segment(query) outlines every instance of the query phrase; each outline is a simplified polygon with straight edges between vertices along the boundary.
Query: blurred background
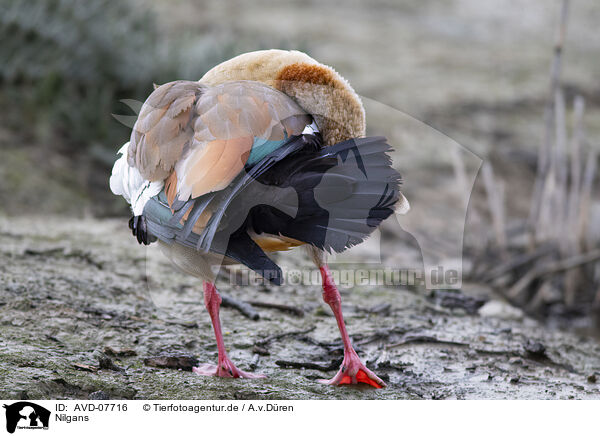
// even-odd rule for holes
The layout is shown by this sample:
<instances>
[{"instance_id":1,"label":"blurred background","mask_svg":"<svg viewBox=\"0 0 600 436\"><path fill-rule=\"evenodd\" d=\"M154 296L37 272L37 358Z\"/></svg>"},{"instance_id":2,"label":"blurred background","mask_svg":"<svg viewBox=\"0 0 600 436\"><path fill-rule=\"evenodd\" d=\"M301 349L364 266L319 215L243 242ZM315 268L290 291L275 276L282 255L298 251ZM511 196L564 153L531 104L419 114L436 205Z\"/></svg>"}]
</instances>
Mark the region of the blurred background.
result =
<instances>
[{"instance_id":1,"label":"blurred background","mask_svg":"<svg viewBox=\"0 0 600 436\"><path fill-rule=\"evenodd\" d=\"M196 80L214 65L242 52L270 48L298 49L337 69L366 101L370 134L386 134L396 149L394 159L405 178L405 192L414 207L405 227L421 223L420 230L443 238L458 235L462 250L462 227L466 213L463 292L497 295L533 316L566 328L576 327L594 334L600 298L599 237L600 207L595 166L600 148L600 33L600 5L590 1L454 0L401 2L389 0L359 1L259 1L127 0L47 0L43 2L0 0L0 213L10 221L22 216L116 217L128 215L127 205L108 191L108 179L116 151L127 140L138 106L152 90L152 85L179 79ZM419 260L419 241L391 223L381 230L395 244L390 252L403 252L391 261L399 265ZM443 145L447 143L459 145L457 153Z\"/></svg>"}]
</instances>

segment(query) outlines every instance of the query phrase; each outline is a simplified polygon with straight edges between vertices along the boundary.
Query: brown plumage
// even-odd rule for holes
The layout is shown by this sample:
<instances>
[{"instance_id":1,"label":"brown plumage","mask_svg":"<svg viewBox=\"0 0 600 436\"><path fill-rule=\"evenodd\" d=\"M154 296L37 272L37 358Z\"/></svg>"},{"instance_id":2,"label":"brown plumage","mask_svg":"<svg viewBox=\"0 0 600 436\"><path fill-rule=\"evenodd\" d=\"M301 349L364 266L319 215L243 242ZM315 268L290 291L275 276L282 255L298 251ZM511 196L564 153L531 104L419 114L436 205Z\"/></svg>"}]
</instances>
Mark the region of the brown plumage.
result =
<instances>
[{"instance_id":1,"label":"brown plumage","mask_svg":"<svg viewBox=\"0 0 600 436\"><path fill-rule=\"evenodd\" d=\"M359 97L347 81L331 67L323 65L304 53L297 51L273 50L262 50L243 54L222 63L209 70L201 79L200 83L212 85L238 80L249 80L261 82L279 90L291 97L305 110L314 117L323 135L325 145L331 145L355 137L364 137L366 129L366 120L364 108Z\"/></svg>"},{"instance_id":2,"label":"brown plumage","mask_svg":"<svg viewBox=\"0 0 600 436\"><path fill-rule=\"evenodd\" d=\"M269 140L283 140L285 136L299 135L306 125L310 123L310 118L303 109L286 95L261 83L248 81L239 81L210 86L188 81L176 81L157 87L144 104L132 132L128 154L128 164L137 168L145 179L151 181L167 180L170 205L176 198L183 201L225 188L243 168L250 154L254 138Z\"/></svg>"},{"instance_id":3,"label":"brown plumage","mask_svg":"<svg viewBox=\"0 0 600 436\"><path fill-rule=\"evenodd\" d=\"M148 98L142 107L132 132L128 154L128 164L137 168L145 179L151 181L164 180L169 176L176 161L181 158L184 147L189 144L194 132L191 122L193 106L199 96L206 87L195 82L179 81L159 86Z\"/></svg>"}]
</instances>

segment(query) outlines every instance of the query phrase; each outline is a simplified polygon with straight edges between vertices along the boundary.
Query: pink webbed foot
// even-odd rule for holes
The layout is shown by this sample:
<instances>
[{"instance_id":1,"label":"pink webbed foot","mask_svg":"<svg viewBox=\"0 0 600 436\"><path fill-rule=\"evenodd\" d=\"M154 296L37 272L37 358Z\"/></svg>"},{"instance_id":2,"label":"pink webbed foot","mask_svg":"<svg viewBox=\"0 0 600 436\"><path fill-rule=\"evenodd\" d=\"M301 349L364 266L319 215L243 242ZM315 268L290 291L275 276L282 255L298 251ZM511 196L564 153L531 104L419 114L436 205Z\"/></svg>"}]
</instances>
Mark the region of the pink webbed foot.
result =
<instances>
[{"instance_id":1,"label":"pink webbed foot","mask_svg":"<svg viewBox=\"0 0 600 436\"><path fill-rule=\"evenodd\" d=\"M255 374L239 370L230 359L227 358L220 361L218 365L208 364L203 364L193 368L192 371L198 375L207 376L213 376L229 378L242 378L253 379L266 378L266 376L262 374Z\"/></svg>"},{"instance_id":2,"label":"pink webbed foot","mask_svg":"<svg viewBox=\"0 0 600 436\"><path fill-rule=\"evenodd\" d=\"M353 349L351 352L345 353L341 367L336 376L329 380L318 380L322 383L332 385L339 385L364 383L377 388L382 388L386 386L385 382L384 382L361 362L360 359Z\"/></svg>"}]
</instances>

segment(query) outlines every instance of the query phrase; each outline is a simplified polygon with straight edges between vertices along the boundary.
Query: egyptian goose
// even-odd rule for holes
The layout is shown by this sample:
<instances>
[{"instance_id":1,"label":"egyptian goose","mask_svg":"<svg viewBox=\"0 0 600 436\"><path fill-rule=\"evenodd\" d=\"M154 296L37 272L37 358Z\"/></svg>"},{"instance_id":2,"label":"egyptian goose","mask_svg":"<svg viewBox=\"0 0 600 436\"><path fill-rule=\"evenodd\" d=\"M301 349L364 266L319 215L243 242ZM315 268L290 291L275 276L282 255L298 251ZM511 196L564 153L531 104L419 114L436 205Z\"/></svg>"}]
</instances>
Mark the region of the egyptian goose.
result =
<instances>
[{"instance_id":1,"label":"egyptian goose","mask_svg":"<svg viewBox=\"0 0 600 436\"><path fill-rule=\"evenodd\" d=\"M242 263L276 285L282 282L282 269L265 253L306 246L321 274L324 300L333 310L344 344L344 359L339 371L332 379L321 381L333 385L366 383L380 389L386 384L362 363L352 345L343 320L340 296L326 263L327 253L340 252L361 242L396 210L406 211L409 205L399 191L400 175L392 168L385 137L365 137L365 114L361 101L349 84L334 70L297 51L266 50L240 55L213 68L199 81L177 81L158 86L143 104L129 142L121 148L110 179L110 189L130 202L133 215L129 225L139 243L148 244L156 241L176 267L203 280L205 304L212 321L218 348L218 364L194 367L195 374L239 378L261 378L265 376L239 370L227 356L219 318L220 297L215 285L216 271L222 264Z\"/></svg>"}]
</instances>

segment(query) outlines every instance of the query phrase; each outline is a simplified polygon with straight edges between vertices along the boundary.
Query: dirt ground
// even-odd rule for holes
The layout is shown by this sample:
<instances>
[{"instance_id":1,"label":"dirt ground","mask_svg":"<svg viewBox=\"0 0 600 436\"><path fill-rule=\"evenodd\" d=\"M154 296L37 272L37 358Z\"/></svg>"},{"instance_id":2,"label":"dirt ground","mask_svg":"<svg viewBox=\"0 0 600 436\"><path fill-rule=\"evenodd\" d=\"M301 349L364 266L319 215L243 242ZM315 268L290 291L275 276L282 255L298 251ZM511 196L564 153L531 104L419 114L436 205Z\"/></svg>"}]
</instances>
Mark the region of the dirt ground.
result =
<instances>
[{"instance_id":1,"label":"dirt ground","mask_svg":"<svg viewBox=\"0 0 600 436\"><path fill-rule=\"evenodd\" d=\"M157 250L140 247L128 233L126 219L99 220L52 217L0 218L0 397L31 399L359 399L504 398L599 398L600 346L597 342L546 328L498 300L488 300L480 290L435 295L399 287L356 287L342 292L343 306L349 331L361 357L388 383L387 389L377 390L366 387L333 387L321 385L315 380L335 375L342 350L334 318L321 300L319 286L246 287L221 283L222 293L240 301L286 304L300 309L302 313L255 307L261 318L252 321L233 308L222 308L221 315L230 355L240 368L267 374L266 380L229 380L197 376L188 369L197 362L215 362L217 354L209 318L203 307L200 283L175 271ZM278 259L285 269L310 266L302 252L291 252ZM184 370L151 366L170 362ZM308 362L318 365L303 369Z\"/></svg>"}]
</instances>

